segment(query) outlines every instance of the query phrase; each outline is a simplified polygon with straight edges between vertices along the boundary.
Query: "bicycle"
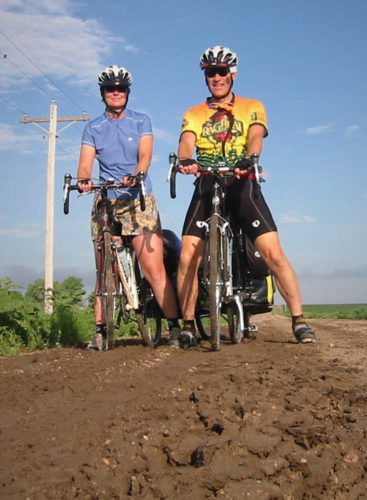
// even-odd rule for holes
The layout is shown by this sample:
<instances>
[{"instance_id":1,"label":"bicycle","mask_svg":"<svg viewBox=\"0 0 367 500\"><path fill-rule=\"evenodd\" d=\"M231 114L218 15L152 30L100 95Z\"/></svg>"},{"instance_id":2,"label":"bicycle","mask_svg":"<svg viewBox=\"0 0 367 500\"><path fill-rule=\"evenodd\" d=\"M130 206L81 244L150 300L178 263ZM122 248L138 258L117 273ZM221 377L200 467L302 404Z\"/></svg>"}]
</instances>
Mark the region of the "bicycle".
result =
<instances>
[{"instance_id":1,"label":"bicycle","mask_svg":"<svg viewBox=\"0 0 367 500\"><path fill-rule=\"evenodd\" d=\"M136 322L145 345L156 348L161 342L162 313L155 299L150 285L143 276L131 243L132 237L122 237L112 217L112 206L108 196L108 190L123 191L127 187L113 179L97 184L93 184L92 189L88 194L95 192L100 192L100 201L98 210L100 225L96 241L97 249L97 265L96 298L101 302L102 315L106 323L106 334L105 345L100 347L105 350L115 348L115 330L119 329L122 321L127 324L130 320ZM69 214L69 198L71 190L79 190L77 184L71 185L72 177L69 173L64 178L64 192L63 201L65 214ZM135 181L140 194L140 208L145 211L145 194L144 171L134 176L129 176L130 180Z\"/></svg>"},{"instance_id":2,"label":"bicycle","mask_svg":"<svg viewBox=\"0 0 367 500\"><path fill-rule=\"evenodd\" d=\"M274 282L270 273L261 257L257 258L260 271L257 277L251 268L249 257L256 252L252 244L234 223L228 213L225 206L226 190L222 179L226 176L232 176L234 172L234 167L228 166L223 160L216 164L206 165L199 164L198 173L213 176L212 208L210 217L205 221L197 221L198 226L205 229L205 234L203 263L199 275L200 282L206 291L209 304L210 334L206 331L203 321L197 322L200 333L203 337L211 340L213 350L220 350L221 324L221 319L225 314L228 324L228 332L233 343L239 343L245 337L250 337L258 328L250 323L250 315L271 311L273 304ZM172 198L176 198L176 175L178 171L177 156L172 152L169 157L169 168L168 179L170 183L170 193ZM262 169L259 165L259 155L252 155L250 169L255 187L257 197L260 187Z\"/></svg>"}]
</instances>

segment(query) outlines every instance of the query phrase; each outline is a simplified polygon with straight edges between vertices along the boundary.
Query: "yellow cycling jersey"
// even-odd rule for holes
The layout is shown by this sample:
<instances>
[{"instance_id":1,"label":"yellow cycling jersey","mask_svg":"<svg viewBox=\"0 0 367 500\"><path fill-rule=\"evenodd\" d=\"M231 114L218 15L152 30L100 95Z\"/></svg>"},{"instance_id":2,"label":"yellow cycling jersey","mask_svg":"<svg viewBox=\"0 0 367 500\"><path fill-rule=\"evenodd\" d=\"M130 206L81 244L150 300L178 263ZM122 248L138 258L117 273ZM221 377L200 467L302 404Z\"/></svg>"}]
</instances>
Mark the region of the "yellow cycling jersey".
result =
<instances>
[{"instance_id":1,"label":"yellow cycling jersey","mask_svg":"<svg viewBox=\"0 0 367 500\"><path fill-rule=\"evenodd\" d=\"M229 165L233 165L240 159L246 157L248 145L248 132L250 127L255 124L261 124L264 128L264 137L268 136L266 112L262 103L257 100L234 96L231 102L223 104L212 103L208 100L188 110L183 119L181 133L192 132L196 135L196 152L198 161L202 163L214 163L224 158Z\"/></svg>"}]
</instances>

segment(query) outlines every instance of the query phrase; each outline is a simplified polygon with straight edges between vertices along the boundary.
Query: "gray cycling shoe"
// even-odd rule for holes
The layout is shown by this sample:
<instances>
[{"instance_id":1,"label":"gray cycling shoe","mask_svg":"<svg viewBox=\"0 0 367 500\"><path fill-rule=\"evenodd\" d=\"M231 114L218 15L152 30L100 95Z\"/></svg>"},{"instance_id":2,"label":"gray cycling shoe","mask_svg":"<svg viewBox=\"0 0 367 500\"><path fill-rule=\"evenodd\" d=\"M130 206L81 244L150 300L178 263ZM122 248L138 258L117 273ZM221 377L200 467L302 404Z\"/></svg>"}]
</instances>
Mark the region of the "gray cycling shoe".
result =
<instances>
[{"instance_id":1,"label":"gray cycling shoe","mask_svg":"<svg viewBox=\"0 0 367 500\"><path fill-rule=\"evenodd\" d=\"M198 344L194 333L188 330L182 330L178 327L174 327L170 332L169 340L169 344L173 346L178 347L185 349L185 348L194 347Z\"/></svg>"},{"instance_id":2,"label":"gray cycling shoe","mask_svg":"<svg viewBox=\"0 0 367 500\"><path fill-rule=\"evenodd\" d=\"M177 347L181 346L180 345L179 338L181 333L181 329L177 327L173 327L170 332L169 339L168 341L170 345Z\"/></svg>"},{"instance_id":3,"label":"gray cycling shoe","mask_svg":"<svg viewBox=\"0 0 367 500\"><path fill-rule=\"evenodd\" d=\"M305 323L300 323L300 324L293 326L293 332L298 342L303 344L308 343L315 343L316 341L316 336L314 330Z\"/></svg>"},{"instance_id":4,"label":"gray cycling shoe","mask_svg":"<svg viewBox=\"0 0 367 500\"><path fill-rule=\"evenodd\" d=\"M93 337L89 342L86 348L88 350L95 350L102 351L105 347L105 340L103 337L102 333L96 333Z\"/></svg>"},{"instance_id":5,"label":"gray cycling shoe","mask_svg":"<svg viewBox=\"0 0 367 500\"><path fill-rule=\"evenodd\" d=\"M197 344L197 340L193 332L192 332L188 330L182 330L179 336L179 346L182 348L188 348L195 347Z\"/></svg>"}]
</instances>

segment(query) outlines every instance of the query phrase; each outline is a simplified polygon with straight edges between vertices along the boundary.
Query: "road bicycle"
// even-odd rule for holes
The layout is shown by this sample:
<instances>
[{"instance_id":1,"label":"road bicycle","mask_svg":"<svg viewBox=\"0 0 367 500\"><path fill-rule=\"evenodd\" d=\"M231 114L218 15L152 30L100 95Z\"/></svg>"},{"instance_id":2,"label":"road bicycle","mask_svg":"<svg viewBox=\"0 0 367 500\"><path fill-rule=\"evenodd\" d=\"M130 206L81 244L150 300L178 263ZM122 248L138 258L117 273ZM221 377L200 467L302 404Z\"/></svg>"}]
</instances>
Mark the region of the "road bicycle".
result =
<instances>
[{"instance_id":1,"label":"road bicycle","mask_svg":"<svg viewBox=\"0 0 367 500\"><path fill-rule=\"evenodd\" d=\"M198 171L203 175L211 175L213 180L212 184L211 213L210 217L204 221L197 221L198 227L205 229L205 233L203 263L199 272L199 279L201 286L199 290L199 302L202 288L206 291L206 297L208 305L208 315L210 322L210 332L207 332L202 314L198 325L200 333L204 338L210 338L213 350L220 350L221 328L222 317L226 319L230 338L233 343L239 343L242 339L251 337L257 330L257 326L250 323L251 315L270 311L273 305L274 283L271 273L249 239L234 222L226 208L226 188L222 178L234 175L234 167L227 165L225 161L220 161L215 164L205 165L199 164ZM169 157L169 170L168 179L170 183L170 193L172 198L176 198L176 175L178 171L177 156L172 152ZM255 196L259 195L262 168L259 165L259 155L252 155L250 168L251 178L255 185Z\"/></svg>"},{"instance_id":2,"label":"road bicycle","mask_svg":"<svg viewBox=\"0 0 367 500\"><path fill-rule=\"evenodd\" d=\"M131 243L132 237L121 236L118 225L112 218L112 204L108 197L108 191L126 192L126 186L111 179L104 182L93 184L91 193L99 193L100 198L97 215L99 223L99 229L96 241L96 270L97 274L95 294L97 304L100 304L102 316L105 320L106 328L106 338L101 350L113 349L115 345L115 331L119 329L122 323L134 321L137 325L146 346L156 347L160 344L162 327L162 312L155 299L149 283L143 276ZM69 173L64 176L64 213L69 214L69 199L70 191L79 189L77 184L71 184L72 177ZM144 171L134 176L129 176L130 180L135 182L140 194L140 208L145 211L145 194Z\"/></svg>"}]
</instances>

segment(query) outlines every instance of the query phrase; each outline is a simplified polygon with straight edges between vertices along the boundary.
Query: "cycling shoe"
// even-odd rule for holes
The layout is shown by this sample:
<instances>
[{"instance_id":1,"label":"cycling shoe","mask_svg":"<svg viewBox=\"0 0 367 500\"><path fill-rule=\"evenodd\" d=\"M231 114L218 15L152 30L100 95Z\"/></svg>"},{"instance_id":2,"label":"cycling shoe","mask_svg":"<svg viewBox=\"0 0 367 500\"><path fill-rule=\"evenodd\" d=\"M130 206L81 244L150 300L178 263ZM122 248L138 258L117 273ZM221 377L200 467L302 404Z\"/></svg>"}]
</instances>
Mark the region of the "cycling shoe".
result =
<instances>
[{"instance_id":1,"label":"cycling shoe","mask_svg":"<svg viewBox=\"0 0 367 500\"><path fill-rule=\"evenodd\" d=\"M179 346L182 348L189 348L194 347L197 345L197 341L195 336L194 333L188 330L182 330L179 336Z\"/></svg>"},{"instance_id":2,"label":"cycling shoe","mask_svg":"<svg viewBox=\"0 0 367 500\"><path fill-rule=\"evenodd\" d=\"M94 350L101 351L105 349L105 339L104 339L102 334L100 333L96 333L93 337L89 342L86 348L88 350Z\"/></svg>"},{"instance_id":3,"label":"cycling shoe","mask_svg":"<svg viewBox=\"0 0 367 500\"><path fill-rule=\"evenodd\" d=\"M181 332L180 328L176 327L173 327L170 332L169 338L168 340L169 344L176 347L180 347L180 343L179 339Z\"/></svg>"},{"instance_id":4,"label":"cycling shoe","mask_svg":"<svg viewBox=\"0 0 367 500\"><path fill-rule=\"evenodd\" d=\"M293 332L298 342L303 344L308 343L315 343L316 341L316 337L315 333L311 327L310 327L305 323L299 323L301 324L296 324L293 328Z\"/></svg>"}]
</instances>

